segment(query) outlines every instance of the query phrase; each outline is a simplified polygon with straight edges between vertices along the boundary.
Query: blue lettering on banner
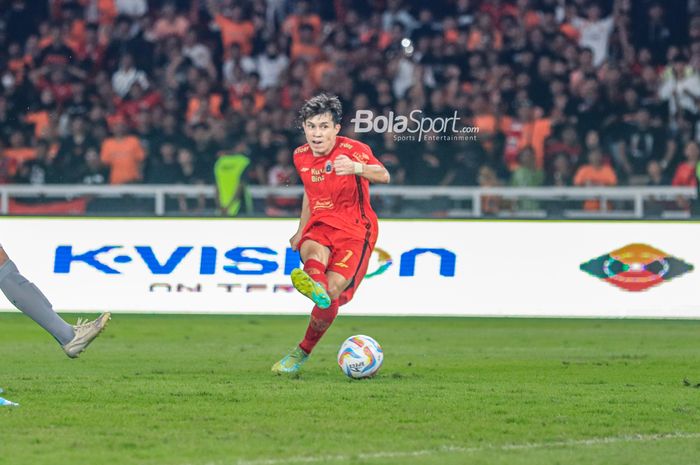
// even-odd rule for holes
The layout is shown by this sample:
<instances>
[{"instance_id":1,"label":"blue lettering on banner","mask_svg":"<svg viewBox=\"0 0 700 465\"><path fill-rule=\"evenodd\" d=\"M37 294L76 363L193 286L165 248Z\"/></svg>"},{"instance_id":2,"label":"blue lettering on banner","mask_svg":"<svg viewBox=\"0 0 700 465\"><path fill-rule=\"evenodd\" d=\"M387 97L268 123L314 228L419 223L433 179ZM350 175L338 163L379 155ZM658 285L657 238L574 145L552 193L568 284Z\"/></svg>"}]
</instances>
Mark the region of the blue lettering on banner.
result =
<instances>
[{"instance_id":1,"label":"blue lettering on banner","mask_svg":"<svg viewBox=\"0 0 700 465\"><path fill-rule=\"evenodd\" d=\"M401 254L399 276L415 276L416 257L423 254L430 253L440 256L440 267L439 272L441 276L450 277L455 277L456 261L456 255L452 252L442 248L417 248Z\"/></svg>"},{"instance_id":2,"label":"blue lettering on banner","mask_svg":"<svg viewBox=\"0 0 700 465\"><path fill-rule=\"evenodd\" d=\"M184 246L178 247L169 257L164 264L159 263L151 247L149 246L136 246L135 249L139 254L150 270L154 274L171 274L173 271L191 250L194 247L188 246Z\"/></svg>"},{"instance_id":3,"label":"blue lettering on banner","mask_svg":"<svg viewBox=\"0 0 700 465\"><path fill-rule=\"evenodd\" d=\"M122 274L125 270L124 266L139 257L153 275L170 275L183 266L192 266L189 258L190 265L182 265L186 258L191 255L194 246L178 246L169 254L164 254L157 258L152 246L134 246L131 254L111 255L101 256L116 249L129 250L129 247L111 245L103 246L81 253L75 253L73 245L61 245L56 248L54 264L54 274L65 274L74 272L73 263L80 263L100 272L111 275ZM218 270L237 275L264 275L274 273L282 266L283 275L290 275L292 270L302 266L299 253L288 247L284 251L282 264L279 263L280 254L274 249L267 247L237 247L226 250L222 255L229 261L222 265L218 263L219 248L211 246L202 246L199 255L199 275L215 275ZM440 258L439 275L445 277L454 277L456 270L456 253L443 248L415 248L400 254L399 277L415 277L417 257L424 254L436 255Z\"/></svg>"},{"instance_id":4,"label":"blue lettering on banner","mask_svg":"<svg viewBox=\"0 0 700 465\"><path fill-rule=\"evenodd\" d=\"M72 246L59 246L56 250L54 265L54 273L70 273L72 262L81 262L107 274L119 274L121 272L99 261L96 256L111 250L121 248L121 246L104 246L98 249L86 252L78 255L74 255Z\"/></svg>"},{"instance_id":5,"label":"blue lettering on banner","mask_svg":"<svg viewBox=\"0 0 700 465\"><path fill-rule=\"evenodd\" d=\"M296 251L287 246L285 255L284 274L286 275L290 275L293 269L297 268L301 268L302 266L300 255L298 251Z\"/></svg>"},{"instance_id":6,"label":"blue lettering on banner","mask_svg":"<svg viewBox=\"0 0 700 465\"><path fill-rule=\"evenodd\" d=\"M200 264L200 275L214 275L216 270L217 256L217 249L214 247L206 246L202 247Z\"/></svg>"},{"instance_id":7,"label":"blue lettering on banner","mask_svg":"<svg viewBox=\"0 0 700 465\"><path fill-rule=\"evenodd\" d=\"M233 274L246 275L259 275L272 273L278 269L279 265L274 261L260 259L246 256L245 251L251 251L271 255L277 255L277 252L267 247L237 247L226 252L224 256L235 263L232 265L227 265L223 267L225 271ZM259 265L261 269L255 270L248 270L242 269L237 265L244 263Z\"/></svg>"}]
</instances>

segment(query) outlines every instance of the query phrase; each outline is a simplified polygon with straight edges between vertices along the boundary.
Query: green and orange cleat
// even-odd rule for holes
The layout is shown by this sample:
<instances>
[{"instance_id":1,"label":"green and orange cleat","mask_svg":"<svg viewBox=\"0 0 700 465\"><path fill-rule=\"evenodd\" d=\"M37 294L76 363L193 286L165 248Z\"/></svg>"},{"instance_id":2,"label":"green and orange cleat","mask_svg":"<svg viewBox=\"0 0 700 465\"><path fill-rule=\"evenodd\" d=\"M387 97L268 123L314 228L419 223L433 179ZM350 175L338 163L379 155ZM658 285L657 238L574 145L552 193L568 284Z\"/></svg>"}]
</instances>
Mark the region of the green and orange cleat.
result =
<instances>
[{"instance_id":1,"label":"green and orange cleat","mask_svg":"<svg viewBox=\"0 0 700 465\"><path fill-rule=\"evenodd\" d=\"M297 345L290 353L274 364L271 371L278 374L293 374L300 371L302 366L310 356Z\"/></svg>"},{"instance_id":2,"label":"green and orange cleat","mask_svg":"<svg viewBox=\"0 0 700 465\"><path fill-rule=\"evenodd\" d=\"M300 293L313 301L319 308L324 309L328 308L331 304L331 300L326 289L322 285L311 278L306 272L299 268L295 268L291 273L291 280L293 285Z\"/></svg>"}]
</instances>

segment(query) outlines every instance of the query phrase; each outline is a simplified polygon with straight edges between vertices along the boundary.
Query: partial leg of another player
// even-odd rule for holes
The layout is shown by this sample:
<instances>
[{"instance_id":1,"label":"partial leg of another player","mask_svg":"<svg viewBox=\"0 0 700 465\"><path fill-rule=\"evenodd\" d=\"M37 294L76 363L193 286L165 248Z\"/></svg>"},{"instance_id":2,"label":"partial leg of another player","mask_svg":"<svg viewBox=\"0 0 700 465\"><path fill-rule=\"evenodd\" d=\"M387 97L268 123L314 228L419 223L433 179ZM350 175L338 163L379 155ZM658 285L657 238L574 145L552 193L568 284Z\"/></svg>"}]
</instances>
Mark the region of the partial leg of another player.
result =
<instances>
[{"instance_id":1,"label":"partial leg of another player","mask_svg":"<svg viewBox=\"0 0 700 465\"><path fill-rule=\"evenodd\" d=\"M0 288L9 301L53 336L59 343L67 355L72 358L76 358L103 330L110 318L110 313L103 313L98 319L91 322L79 320L76 326L72 326L67 323L54 311L50 302L34 284L21 275L13 261L9 259L4 250L0 246Z\"/></svg>"},{"instance_id":2,"label":"partial leg of another player","mask_svg":"<svg viewBox=\"0 0 700 465\"><path fill-rule=\"evenodd\" d=\"M19 404L13 402L8 400L1 397L0 398L0 407L3 406L19 406ZM0 394L2 394L4 392L2 388L0 388Z\"/></svg>"}]
</instances>

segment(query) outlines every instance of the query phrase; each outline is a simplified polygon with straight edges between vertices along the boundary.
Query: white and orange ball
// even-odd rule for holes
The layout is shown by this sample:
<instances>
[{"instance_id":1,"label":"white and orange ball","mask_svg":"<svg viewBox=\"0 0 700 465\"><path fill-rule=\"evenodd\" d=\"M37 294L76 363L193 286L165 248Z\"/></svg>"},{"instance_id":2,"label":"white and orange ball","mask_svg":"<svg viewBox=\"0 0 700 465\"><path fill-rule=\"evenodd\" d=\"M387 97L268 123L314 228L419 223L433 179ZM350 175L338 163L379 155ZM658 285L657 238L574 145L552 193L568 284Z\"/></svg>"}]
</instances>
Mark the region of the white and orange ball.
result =
<instances>
[{"instance_id":1,"label":"white and orange ball","mask_svg":"<svg viewBox=\"0 0 700 465\"><path fill-rule=\"evenodd\" d=\"M372 377L378 372L382 365L383 361L383 352L381 347L374 338L364 335L356 335L350 337L343 342L338 353L338 363L344 374L351 378L358 379Z\"/></svg>"}]
</instances>

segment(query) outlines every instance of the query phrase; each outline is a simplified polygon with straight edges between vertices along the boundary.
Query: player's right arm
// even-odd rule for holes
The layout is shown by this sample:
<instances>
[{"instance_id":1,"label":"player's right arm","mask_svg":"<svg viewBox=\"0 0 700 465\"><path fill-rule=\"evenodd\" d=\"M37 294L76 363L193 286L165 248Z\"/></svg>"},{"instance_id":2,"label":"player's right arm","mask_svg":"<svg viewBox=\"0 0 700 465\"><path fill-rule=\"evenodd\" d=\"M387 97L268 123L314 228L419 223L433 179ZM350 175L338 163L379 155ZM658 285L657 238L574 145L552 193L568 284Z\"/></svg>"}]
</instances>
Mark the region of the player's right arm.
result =
<instances>
[{"instance_id":1,"label":"player's right arm","mask_svg":"<svg viewBox=\"0 0 700 465\"><path fill-rule=\"evenodd\" d=\"M303 196L302 207L299 225L298 230L290 240L290 244L293 250L298 251L297 247L302 236L303 231L310 218L310 211L308 197L305 191Z\"/></svg>"}]
</instances>

